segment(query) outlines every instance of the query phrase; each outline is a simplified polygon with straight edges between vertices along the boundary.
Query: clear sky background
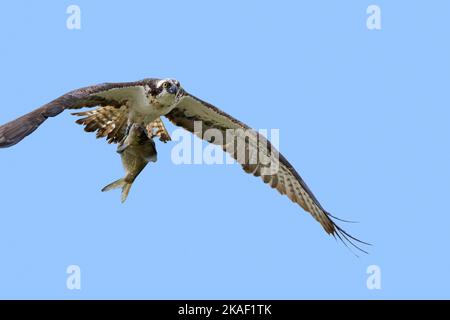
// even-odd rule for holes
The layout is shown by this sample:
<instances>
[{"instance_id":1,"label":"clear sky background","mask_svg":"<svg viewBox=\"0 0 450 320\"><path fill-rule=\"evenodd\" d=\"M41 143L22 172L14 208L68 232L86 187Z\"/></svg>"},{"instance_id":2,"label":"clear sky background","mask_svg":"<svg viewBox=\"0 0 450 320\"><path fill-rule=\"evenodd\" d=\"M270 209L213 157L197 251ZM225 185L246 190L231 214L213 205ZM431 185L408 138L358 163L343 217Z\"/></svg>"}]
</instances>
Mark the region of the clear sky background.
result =
<instances>
[{"instance_id":1,"label":"clear sky background","mask_svg":"<svg viewBox=\"0 0 450 320\"><path fill-rule=\"evenodd\" d=\"M255 128L280 128L280 149L300 173L324 206L336 216L361 222L357 224L342 224L349 232L374 244L369 254L356 259L344 246L325 234L319 224L297 206L235 166L173 165L170 155L173 144L158 143L159 161L148 166L137 180L126 203L121 205L119 192L100 193L100 188L124 175L116 148L85 133L68 112L45 123L37 132L13 148L0 150L0 298L159 298L170 299L225 298L286 299L309 298L450 298L450 219L448 201L450 190L450 107L449 1L188 1L75 1L3 1L0 7L0 122L7 122L75 88L102 82L131 81L149 77L173 77L179 79L188 91L212 103ZM81 30L66 29L66 8L73 3L81 7ZM382 30L368 30L366 8L372 3L381 7ZM67 267L74 264L81 268L81 291L66 288ZM366 283L368 266L375 265L381 269L381 290L368 290Z\"/></svg>"}]
</instances>

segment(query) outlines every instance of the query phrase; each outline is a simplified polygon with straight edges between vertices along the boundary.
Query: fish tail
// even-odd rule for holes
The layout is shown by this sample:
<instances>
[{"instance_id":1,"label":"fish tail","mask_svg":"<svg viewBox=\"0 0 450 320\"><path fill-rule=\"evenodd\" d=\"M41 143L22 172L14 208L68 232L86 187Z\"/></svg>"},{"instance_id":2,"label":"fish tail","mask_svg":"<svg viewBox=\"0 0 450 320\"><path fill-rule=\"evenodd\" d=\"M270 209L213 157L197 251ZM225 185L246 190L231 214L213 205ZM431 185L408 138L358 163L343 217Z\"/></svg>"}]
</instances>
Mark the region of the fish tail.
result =
<instances>
[{"instance_id":1,"label":"fish tail","mask_svg":"<svg viewBox=\"0 0 450 320\"><path fill-rule=\"evenodd\" d=\"M121 202L123 203L125 202L127 198L132 185L132 183L128 182L123 178L122 178L104 187L101 191L104 192L119 188L122 188Z\"/></svg>"},{"instance_id":2,"label":"fish tail","mask_svg":"<svg viewBox=\"0 0 450 320\"><path fill-rule=\"evenodd\" d=\"M125 202L127 198L132 185L132 183L125 183L122 189L121 202L123 203Z\"/></svg>"}]
</instances>

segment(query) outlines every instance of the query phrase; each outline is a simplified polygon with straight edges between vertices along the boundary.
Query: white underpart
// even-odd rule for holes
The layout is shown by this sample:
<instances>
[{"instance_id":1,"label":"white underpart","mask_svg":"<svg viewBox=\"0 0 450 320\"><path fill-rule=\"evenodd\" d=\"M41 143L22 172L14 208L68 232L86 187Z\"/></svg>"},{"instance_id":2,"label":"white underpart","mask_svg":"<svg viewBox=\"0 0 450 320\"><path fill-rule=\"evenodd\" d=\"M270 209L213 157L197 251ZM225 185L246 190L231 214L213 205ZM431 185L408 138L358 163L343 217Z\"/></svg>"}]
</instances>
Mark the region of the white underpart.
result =
<instances>
[{"instance_id":1,"label":"white underpart","mask_svg":"<svg viewBox=\"0 0 450 320\"><path fill-rule=\"evenodd\" d=\"M107 99L116 100L116 101L126 103L130 110L129 122L144 122L146 123L151 122L161 115L161 111L156 108L152 105L150 101L147 97L145 88L142 86L132 86L134 87L114 88L94 95Z\"/></svg>"}]
</instances>

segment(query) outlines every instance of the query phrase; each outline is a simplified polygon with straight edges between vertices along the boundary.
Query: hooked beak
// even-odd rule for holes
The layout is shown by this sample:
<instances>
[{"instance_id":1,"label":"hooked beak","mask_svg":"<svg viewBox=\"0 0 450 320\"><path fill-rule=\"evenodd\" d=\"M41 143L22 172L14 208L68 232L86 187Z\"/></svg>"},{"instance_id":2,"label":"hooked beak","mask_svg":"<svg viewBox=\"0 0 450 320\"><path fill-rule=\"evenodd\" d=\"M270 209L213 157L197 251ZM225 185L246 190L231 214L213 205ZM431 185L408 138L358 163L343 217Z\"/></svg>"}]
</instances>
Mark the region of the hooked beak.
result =
<instances>
[{"instance_id":1,"label":"hooked beak","mask_svg":"<svg viewBox=\"0 0 450 320\"><path fill-rule=\"evenodd\" d=\"M183 88L179 87L180 88L176 88L176 94L175 98L177 102L178 101L185 95L185 92Z\"/></svg>"},{"instance_id":2,"label":"hooked beak","mask_svg":"<svg viewBox=\"0 0 450 320\"><path fill-rule=\"evenodd\" d=\"M169 87L167 91L172 94L177 94L178 90L177 86L173 85Z\"/></svg>"}]
</instances>

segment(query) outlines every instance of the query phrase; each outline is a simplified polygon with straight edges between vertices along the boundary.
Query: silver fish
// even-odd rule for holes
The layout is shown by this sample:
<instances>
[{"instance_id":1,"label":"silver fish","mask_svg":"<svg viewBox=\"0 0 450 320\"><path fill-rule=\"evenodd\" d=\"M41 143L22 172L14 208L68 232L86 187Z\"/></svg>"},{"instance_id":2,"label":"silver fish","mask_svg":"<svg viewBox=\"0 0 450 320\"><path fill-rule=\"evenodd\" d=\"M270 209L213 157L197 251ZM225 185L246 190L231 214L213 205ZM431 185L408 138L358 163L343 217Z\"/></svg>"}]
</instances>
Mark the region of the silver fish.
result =
<instances>
[{"instance_id":1,"label":"silver fish","mask_svg":"<svg viewBox=\"0 0 450 320\"><path fill-rule=\"evenodd\" d=\"M106 186L102 189L102 193L108 191L118 188L122 188L121 200L122 204L127 198L132 185L137 177L149 162L157 162L157 152L153 139L148 137L146 128L134 123L130 128L126 138L118 146L117 151L121 156L122 163L126 173L126 176Z\"/></svg>"}]
</instances>

